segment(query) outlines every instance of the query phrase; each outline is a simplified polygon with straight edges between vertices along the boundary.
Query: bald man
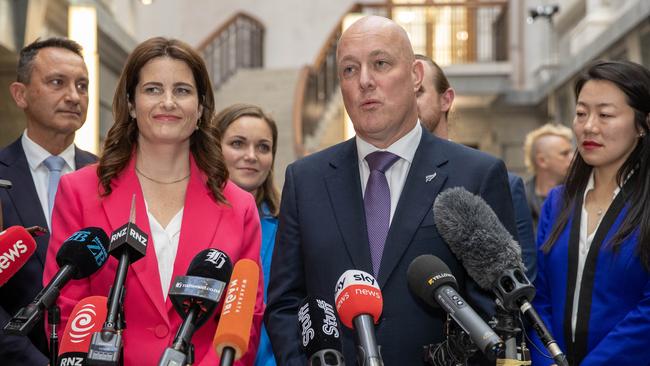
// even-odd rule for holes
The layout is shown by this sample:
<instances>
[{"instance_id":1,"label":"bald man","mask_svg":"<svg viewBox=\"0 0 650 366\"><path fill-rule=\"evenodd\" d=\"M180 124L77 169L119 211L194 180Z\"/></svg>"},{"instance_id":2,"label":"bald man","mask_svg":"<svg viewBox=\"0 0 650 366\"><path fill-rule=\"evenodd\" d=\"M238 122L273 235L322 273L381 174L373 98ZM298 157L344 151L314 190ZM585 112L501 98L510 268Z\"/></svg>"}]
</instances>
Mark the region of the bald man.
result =
<instances>
[{"instance_id":1,"label":"bald man","mask_svg":"<svg viewBox=\"0 0 650 366\"><path fill-rule=\"evenodd\" d=\"M442 310L429 307L408 289L406 274L409 264L420 255L433 254L445 261L460 285L462 295L468 300L482 296L459 262L439 235L434 224L432 206L438 194L447 188L461 186L485 199L512 234L515 227L505 166L502 161L483 153L436 137L424 131L418 120L416 93L422 83L423 67L415 58L406 32L392 20L371 15L358 20L344 32L337 45L337 69L344 103L356 132L354 138L294 162L287 168L280 213L280 223L272 263L265 320L278 364L305 366L308 356L301 350L302 338L298 315L300 304L307 295L319 297L334 305L335 284L346 270L357 269L374 275L383 295L383 313L374 330L385 365L424 365L422 346L444 341L443 326L447 314ZM342 330L343 353L348 364L354 364L357 356L354 330ZM387 162L382 168L375 167L378 160Z\"/></svg>"}]
</instances>

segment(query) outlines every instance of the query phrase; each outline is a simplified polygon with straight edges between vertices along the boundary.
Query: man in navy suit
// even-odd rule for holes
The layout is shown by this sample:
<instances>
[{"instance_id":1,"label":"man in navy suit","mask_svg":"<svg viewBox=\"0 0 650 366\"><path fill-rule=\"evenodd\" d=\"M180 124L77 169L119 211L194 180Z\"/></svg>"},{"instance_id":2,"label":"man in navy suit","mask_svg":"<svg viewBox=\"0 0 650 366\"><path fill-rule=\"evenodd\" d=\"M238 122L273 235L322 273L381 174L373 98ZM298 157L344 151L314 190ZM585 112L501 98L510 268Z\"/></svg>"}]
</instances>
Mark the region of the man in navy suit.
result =
<instances>
[{"instance_id":1,"label":"man in navy suit","mask_svg":"<svg viewBox=\"0 0 650 366\"><path fill-rule=\"evenodd\" d=\"M420 88L417 93L418 111L421 123L428 131L441 138L448 139L448 114L454 101L455 93L442 69L429 57L419 54L414 57L423 64L424 76ZM528 203L522 178L513 173L508 172L509 183L512 197L518 237L522 252L522 257L525 267L527 276L531 282L535 279L537 271L536 255L537 247L535 242L533 224L531 213L528 207Z\"/></svg>"},{"instance_id":2,"label":"man in navy suit","mask_svg":"<svg viewBox=\"0 0 650 366\"><path fill-rule=\"evenodd\" d=\"M9 189L0 189L2 211L5 228L16 225L28 227L37 226L50 227L50 204L48 194L49 171L44 162L50 155L62 158L62 174L78 169L97 160L94 155L76 148L73 144L75 133L85 122L88 103L88 75L79 44L63 37L35 41L21 50L17 71L17 81L10 85L10 91L15 102L24 112L26 117L26 129L20 138L0 151L0 178L10 180L14 186ZM49 234L36 237L37 250L28 261L0 290L0 328L4 326L17 311L31 302L42 288L42 279ZM3 365L48 365L48 345L43 322L36 325L28 337L23 337L0 334L0 359Z\"/></svg>"},{"instance_id":3,"label":"man in navy suit","mask_svg":"<svg viewBox=\"0 0 650 366\"><path fill-rule=\"evenodd\" d=\"M356 137L292 163L287 169L282 198L278 236L273 256L265 320L278 365L306 365L306 356L301 348L297 309L306 295L321 297L333 305L335 282L345 270L354 269L374 273L383 294L383 312L375 331L385 365L424 365L422 346L442 341L445 312L428 306L408 290L406 275L411 260L422 254L433 254L445 261L458 281L463 295L469 300L480 295L477 287L439 235L434 224L432 206L438 194L449 187L461 186L484 198L515 237L514 222L505 166L502 161L481 152L436 137L424 131L418 121L416 94L423 77L422 65L416 61L406 32L390 19L372 16L360 19L344 32L339 41L337 52L337 67L344 104L356 131ZM365 157L386 150L399 158L384 172L390 194L390 225L377 269L369 245L364 194L371 172ZM356 358L354 331L343 329L343 354L351 365Z\"/></svg>"}]
</instances>

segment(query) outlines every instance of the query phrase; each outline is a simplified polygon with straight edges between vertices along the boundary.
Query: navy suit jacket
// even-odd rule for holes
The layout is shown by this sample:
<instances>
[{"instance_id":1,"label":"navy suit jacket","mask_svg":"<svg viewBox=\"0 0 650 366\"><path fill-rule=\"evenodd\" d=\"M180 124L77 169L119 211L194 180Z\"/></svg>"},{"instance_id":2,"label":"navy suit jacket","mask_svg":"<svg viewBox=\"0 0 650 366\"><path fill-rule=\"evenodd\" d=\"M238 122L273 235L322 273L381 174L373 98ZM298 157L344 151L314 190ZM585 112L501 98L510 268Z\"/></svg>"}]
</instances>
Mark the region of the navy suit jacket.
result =
<instances>
[{"instance_id":1,"label":"navy suit jacket","mask_svg":"<svg viewBox=\"0 0 650 366\"><path fill-rule=\"evenodd\" d=\"M306 355L302 352L297 314L300 303L308 294L322 298L334 306L334 284L343 272L352 268L373 273L368 242L355 139L352 139L295 162L287 168L282 197L279 228L272 264L265 321L275 354L279 365L306 365ZM385 365L424 365L422 346L443 341L443 323L447 317L443 309L432 309L408 290L406 275L408 266L415 257L424 254L433 254L445 261L458 281L462 294L480 296L478 288L439 235L434 224L432 206L439 192L450 187L461 186L485 199L512 234L516 237L512 205L505 166L502 161L473 149L423 133L392 220L377 280L383 295L383 314L375 328L377 341L381 348ZM343 352L348 363L353 364L356 356L353 330L343 329ZM432 174L436 177L430 180L424 178Z\"/></svg>"},{"instance_id":2,"label":"navy suit jacket","mask_svg":"<svg viewBox=\"0 0 650 366\"><path fill-rule=\"evenodd\" d=\"M40 203L20 138L0 151L0 178L10 180L13 184L12 189L0 189L4 228L16 225L27 227L38 225L47 228L47 222ZM19 271L4 285L0 289L0 330L18 310L31 302L42 288L42 278L49 237L49 233L36 238L37 250ZM0 359L3 365L46 365L49 360L43 355L48 353L48 345L44 327L42 322L30 333L29 338L0 334ZM97 157L90 153L79 149L75 147L75 163L77 169L96 161Z\"/></svg>"},{"instance_id":3,"label":"navy suit jacket","mask_svg":"<svg viewBox=\"0 0 650 366\"><path fill-rule=\"evenodd\" d=\"M534 235L532 216L527 202L524 184L522 178L512 173L508 173L510 188L511 192L519 242L522 253L522 259L526 269L525 273L531 283L535 280L537 272L537 248Z\"/></svg>"}]
</instances>

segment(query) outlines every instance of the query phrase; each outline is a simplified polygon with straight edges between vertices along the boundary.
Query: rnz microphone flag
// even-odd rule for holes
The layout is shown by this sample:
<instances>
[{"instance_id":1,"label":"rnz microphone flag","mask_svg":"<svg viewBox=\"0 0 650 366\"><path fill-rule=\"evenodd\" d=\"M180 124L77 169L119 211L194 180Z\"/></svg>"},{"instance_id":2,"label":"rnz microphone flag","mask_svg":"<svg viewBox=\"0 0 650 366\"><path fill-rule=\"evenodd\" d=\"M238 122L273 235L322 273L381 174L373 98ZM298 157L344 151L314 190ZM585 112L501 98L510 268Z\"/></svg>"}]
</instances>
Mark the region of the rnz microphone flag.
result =
<instances>
[{"instance_id":1,"label":"rnz microphone flag","mask_svg":"<svg viewBox=\"0 0 650 366\"><path fill-rule=\"evenodd\" d=\"M107 314L107 298L104 296L93 296L84 298L73 309L66 325L60 344L58 366L84 365L87 356L91 338L94 333L101 330Z\"/></svg>"}]
</instances>

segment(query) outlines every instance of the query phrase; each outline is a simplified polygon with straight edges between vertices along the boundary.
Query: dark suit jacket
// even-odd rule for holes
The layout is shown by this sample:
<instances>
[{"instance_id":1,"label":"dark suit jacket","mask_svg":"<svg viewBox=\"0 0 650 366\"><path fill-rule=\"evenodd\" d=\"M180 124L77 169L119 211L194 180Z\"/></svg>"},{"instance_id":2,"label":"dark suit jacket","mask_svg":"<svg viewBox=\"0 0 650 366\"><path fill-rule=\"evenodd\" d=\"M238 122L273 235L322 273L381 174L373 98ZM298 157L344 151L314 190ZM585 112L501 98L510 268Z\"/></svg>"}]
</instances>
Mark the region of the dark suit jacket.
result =
<instances>
[{"instance_id":1,"label":"dark suit jacket","mask_svg":"<svg viewBox=\"0 0 650 366\"><path fill-rule=\"evenodd\" d=\"M526 275L532 283L535 279L537 272L537 249L535 239L531 213L528 206L524 184L522 178L512 173L508 173L509 181L513 204L515 218L516 220L517 232L522 253L522 257L526 271Z\"/></svg>"},{"instance_id":2,"label":"dark suit jacket","mask_svg":"<svg viewBox=\"0 0 650 366\"><path fill-rule=\"evenodd\" d=\"M368 243L355 140L352 139L291 164L287 169L282 198L278 236L273 256L265 321L279 365L306 365L306 355L302 352L297 314L300 303L307 294L320 297L334 305L334 287L339 276L348 269L359 269L372 274L371 258ZM458 281L463 295L478 294L476 284L470 280L460 263L440 237L434 224L432 205L439 192L449 187L462 186L471 192L481 195L492 207L511 233L516 236L512 207L505 166L502 161L473 149L423 133L392 220L377 280L383 294L383 314L375 329L378 344L382 346L383 359L386 365L423 365L422 346L443 341L443 325L446 315L443 309L432 309L408 290L406 272L412 260L421 254L433 254L445 261ZM355 364L354 331L343 329L343 352L348 364ZM425 177L435 173L435 178L427 182Z\"/></svg>"},{"instance_id":3,"label":"dark suit jacket","mask_svg":"<svg viewBox=\"0 0 650 366\"><path fill-rule=\"evenodd\" d=\"M47 228L47 222L40 204L20 138L0 151L0 178L10 180L13 184L12 189L0 189L4 227L18 225L28 227L37 225ZM48 234L36 238L37 250L19 271L4 285L0 289L0 330L17 311L31 302L42 288L42 277L49 238ZM46 365L48 361L44 354L48 353L48 343L42 323L35 327L28 338L0 334L0 359L3 365ZM77 169L96 161L97 157L88 152L75 148L75 163Z\"/></svg>"}]
</instances>

